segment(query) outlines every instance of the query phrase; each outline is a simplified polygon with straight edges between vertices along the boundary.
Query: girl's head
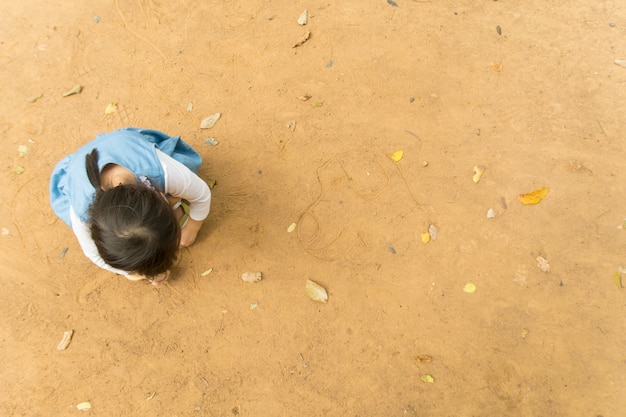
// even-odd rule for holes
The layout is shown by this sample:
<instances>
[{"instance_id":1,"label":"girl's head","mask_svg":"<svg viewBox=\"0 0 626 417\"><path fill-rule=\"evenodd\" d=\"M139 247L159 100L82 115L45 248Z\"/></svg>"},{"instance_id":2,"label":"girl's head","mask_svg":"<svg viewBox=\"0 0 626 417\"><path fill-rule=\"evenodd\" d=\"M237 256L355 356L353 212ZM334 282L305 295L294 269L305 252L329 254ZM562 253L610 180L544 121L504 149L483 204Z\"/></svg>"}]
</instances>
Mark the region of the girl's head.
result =
<instances>
[{"instance_id":1,"label":"girl's head","mask_svg":"<svg viewBox=\"0 0 626 417\"><path fill-rule=\"evenodd\" d=\"M172 209L167 201L159 191L145 185L136 183L123 184L103 190L100 185L99 171L97 165L97 152L95 149L87 158L87 170L89 178L96 189L96 196L90 208L90 225L92 238L102 259L112 267L151 278L170 270L177 257L180 238L180 229Z\"/></svg>"}]
</instances>

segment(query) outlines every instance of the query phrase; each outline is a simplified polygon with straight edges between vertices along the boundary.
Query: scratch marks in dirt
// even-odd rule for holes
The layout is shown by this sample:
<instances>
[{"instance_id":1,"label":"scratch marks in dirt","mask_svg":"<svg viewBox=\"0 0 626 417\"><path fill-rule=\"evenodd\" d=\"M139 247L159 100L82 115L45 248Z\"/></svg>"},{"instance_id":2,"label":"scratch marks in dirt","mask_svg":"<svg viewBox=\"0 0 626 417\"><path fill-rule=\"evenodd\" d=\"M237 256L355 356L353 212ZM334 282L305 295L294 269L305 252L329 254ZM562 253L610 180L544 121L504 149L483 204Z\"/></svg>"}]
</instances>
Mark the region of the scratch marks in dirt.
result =
<instances>
[{"instance_id":1,"label":"scratch marks in dirt","mask_svg":"<svg viewBox=\"0 0 626 417\"><path fill-rule=\"evenodd\" d=\"M316 173L320 188L320 194L301 215L297 231L298 240L307 252L321 259L333 259L347 256L351 257L365 251L373 242L377 245L382 244L399 232L405 231L413 216L421 210L426 210L418 201L399 166L391 161L385 154L368 149L357 149L338 154L319 165Z\"/></svg>"}]
</instances>

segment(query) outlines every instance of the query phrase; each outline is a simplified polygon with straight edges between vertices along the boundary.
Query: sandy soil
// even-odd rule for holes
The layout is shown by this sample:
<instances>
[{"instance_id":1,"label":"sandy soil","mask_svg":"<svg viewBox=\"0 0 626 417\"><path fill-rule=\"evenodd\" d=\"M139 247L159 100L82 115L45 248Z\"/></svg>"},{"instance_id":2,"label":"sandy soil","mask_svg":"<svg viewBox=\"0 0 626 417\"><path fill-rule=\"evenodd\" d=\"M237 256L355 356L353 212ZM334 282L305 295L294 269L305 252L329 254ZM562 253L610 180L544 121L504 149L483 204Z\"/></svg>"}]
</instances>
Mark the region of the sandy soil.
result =
<instances>
[{"instance_id":1,"label":"sandy soil","mask_svg":"<svg viewBox=\"0 0 626 417\"><path fill-rule=\"evenodd\" d=\"M365 416L622 416L626 407L625 315L626 289L619 289L614 276L625 262L626 173L624 169L626 70L613 61L626 58L626 3L617 0L439 1L397 0L397 8L383 0L328 2L272 1L23 1L5 2L0 11L1 154L0 236L0 414L4 416ZM55 217L48 203L48 176L58 160L99 133L126 126L150 127L183 137L203 155L202 177L216 180L212 213L195 246L182 252L172 283L159 287L124 280L94 266L83 256L70 229ZM328 288L328 304L312 302L304 291L307 278ZM538 205L522 205L517 195L545 187L551 191ZM200 131L200 120L218 111L223 116L212 130ZM72 329L75 335L66 351L55 350L64 331ZM246 271L262 271L263 281L244 283L239 276ZM424 245L420 237L434 223L438 238ZM474 165L487 167L478 184L472 181ZM295 23L304 8L311 12L307 27ZM77 83L84 87L80 95L61 96ZM549 261L549 273L537 268L538 255ZM292 47L308 28L312 35L302 46ZM87 400L93 408L83 413L75 406ZM105 116L106 105L116 102L118 111ZM462 290L469 281L478 287L472 295ZM389 156L400 149L405 154L398 163ZM203 143L209 135L220 142L216 147ZM431 363L417 362L419 354L432 356Z\"/></svg>"}]
</instances>

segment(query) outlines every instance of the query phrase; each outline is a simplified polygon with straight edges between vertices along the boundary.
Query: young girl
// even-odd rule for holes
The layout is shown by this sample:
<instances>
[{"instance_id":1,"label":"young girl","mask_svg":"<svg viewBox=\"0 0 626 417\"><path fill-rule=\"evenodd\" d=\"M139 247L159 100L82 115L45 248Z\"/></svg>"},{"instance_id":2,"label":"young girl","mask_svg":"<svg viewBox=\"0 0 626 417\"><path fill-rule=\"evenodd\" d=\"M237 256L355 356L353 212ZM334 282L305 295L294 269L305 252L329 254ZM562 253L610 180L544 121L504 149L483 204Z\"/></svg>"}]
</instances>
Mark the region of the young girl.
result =
<instances>
[{"instance_id":1,"label":"young girl","mask_svg":"<svg viewBox=\"0 0 626 417\"><path fill-rule=\"evenodd\" d=\"M50 200L55 213L72 228L86 256L98 266L133 280L148 279L155 284L169 279L170 270L176 259L178 248L192 245L210 209L211 195L209 187L196 173L202 161L198 153L179 137L170 137L159 131L133 128L126 128L100 135L59 162L53 170L50 186Z\"/></svg>"}]
</instances>

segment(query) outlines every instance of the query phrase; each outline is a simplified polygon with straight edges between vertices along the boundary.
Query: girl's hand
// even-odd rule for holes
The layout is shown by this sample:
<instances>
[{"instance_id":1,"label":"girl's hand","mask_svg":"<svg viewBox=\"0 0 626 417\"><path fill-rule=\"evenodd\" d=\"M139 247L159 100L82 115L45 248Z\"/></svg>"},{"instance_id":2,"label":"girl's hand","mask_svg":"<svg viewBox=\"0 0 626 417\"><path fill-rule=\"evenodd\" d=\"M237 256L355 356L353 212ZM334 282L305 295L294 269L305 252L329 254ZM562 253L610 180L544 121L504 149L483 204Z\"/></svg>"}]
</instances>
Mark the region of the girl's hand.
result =
<instances>
[{"instance_id":1,"label":"girl's hand","mask_svg":"<svg viewBox=\"0 0 626 417\"><path fill-rule=\"evenodd\" d=\"M146 280L156 286L166 282L170 276L170 272L169 270L152 278L149 278L143 275L130 273L131 274L126 275L126 278L133 281Z\"/></svg>"},{"instance_id":2,"label":"girl's hand","mask_svg":"<svg viewBox=\"0 0 626 417\"><path fill-rule=\"evenodd\" d=\"M193 244L200 229L202 227L203 221L197 221L189 218L186 224L181 230L180 247L185 247L189 246Z\"/></svg>"},{"instance_id":3,"label":"girl's hand","mask_svg":"<svg viewBox=\"0 0 626 417\"><path fill-rule=\"evenodd\" d=\"M156 276L148 280L150 281L152 285L157 286L163 283L167 282L170 276L170 270L166 271L166 272Z\"/></svg>"}]
</instances>

